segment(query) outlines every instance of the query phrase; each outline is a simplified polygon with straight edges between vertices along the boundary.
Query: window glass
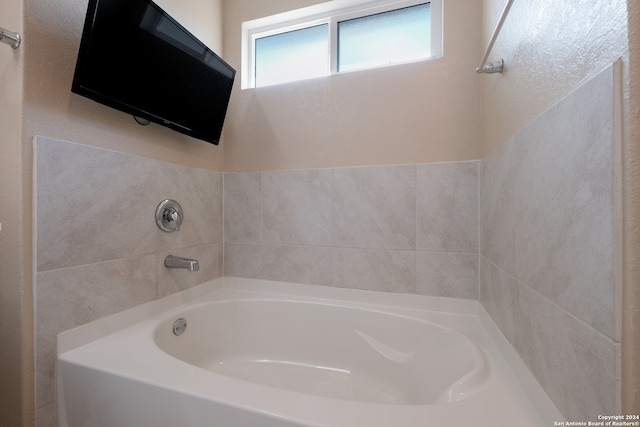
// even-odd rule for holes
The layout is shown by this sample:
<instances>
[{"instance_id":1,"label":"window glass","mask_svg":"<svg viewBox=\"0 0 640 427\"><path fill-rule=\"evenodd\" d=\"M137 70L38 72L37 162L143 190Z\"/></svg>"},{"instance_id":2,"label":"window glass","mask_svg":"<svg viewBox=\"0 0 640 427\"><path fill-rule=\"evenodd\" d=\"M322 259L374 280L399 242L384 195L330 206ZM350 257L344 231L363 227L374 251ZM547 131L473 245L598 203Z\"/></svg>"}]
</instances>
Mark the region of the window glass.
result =
<instances>
[{"instance_id":1,"label":"window glass","mask_svg":"<svg viewBox=\"0 0 640 427\"><path fill-rule=\"evenodd\" d=\"M378 0L350 2L326 2L244 22L242 26L243 38L241 79L242 89L258 87L364 69L442 57L442 0Z\"/></svg>"},{"instance_id":2,"label":"window glass","mask_svg":"<svg viewBox=\"0 0 640 427\"><path fill-rule=\"evenodd\" d=\"M328 23L309 27L259 38L255 39L255 83L256 87L328 75L329 66L329 48Z\"/></svg>"},{"instance_id":3,"label":"window glass","mask_svg":"<svg viewBox=\"0 0 640 427\"><path fill-rule=\"evenodd\" d=\"M347 71L421 59L430 57L430 3L418 5L343 21L338 23L338 71Z\"/></svg>"}]
</instances>

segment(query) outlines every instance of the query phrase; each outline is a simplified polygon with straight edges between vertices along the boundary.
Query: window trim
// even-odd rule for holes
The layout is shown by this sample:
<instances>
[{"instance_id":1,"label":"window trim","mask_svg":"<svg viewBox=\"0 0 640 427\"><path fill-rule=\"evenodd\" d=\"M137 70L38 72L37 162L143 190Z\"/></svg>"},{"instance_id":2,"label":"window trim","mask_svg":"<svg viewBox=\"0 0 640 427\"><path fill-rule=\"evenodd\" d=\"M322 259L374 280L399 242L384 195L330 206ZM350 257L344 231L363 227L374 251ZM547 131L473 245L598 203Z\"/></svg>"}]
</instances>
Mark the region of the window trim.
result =
<instances>
[{"instance_id":1,"label":"window trim","mask_svg":"<svg viewBox=\"0 0 640 427\"><path fill-rule=\"evenodd\" d=\"M431 20L431 56L407 62L419 62L443 57L443 23L442 0L379 0L375 1L349 0L337 0L250 21L244 22L242 28L241 89L255 88L255 39L323 24L328 24L329 30L329 65L328 76L338 74L337 65L338 60L337 37L338 22L417 5L430 2ZM396 63L372 68L379 68L399 64ZM363 70L342 71L341 74Z\"/></svg>"}]
</instances>

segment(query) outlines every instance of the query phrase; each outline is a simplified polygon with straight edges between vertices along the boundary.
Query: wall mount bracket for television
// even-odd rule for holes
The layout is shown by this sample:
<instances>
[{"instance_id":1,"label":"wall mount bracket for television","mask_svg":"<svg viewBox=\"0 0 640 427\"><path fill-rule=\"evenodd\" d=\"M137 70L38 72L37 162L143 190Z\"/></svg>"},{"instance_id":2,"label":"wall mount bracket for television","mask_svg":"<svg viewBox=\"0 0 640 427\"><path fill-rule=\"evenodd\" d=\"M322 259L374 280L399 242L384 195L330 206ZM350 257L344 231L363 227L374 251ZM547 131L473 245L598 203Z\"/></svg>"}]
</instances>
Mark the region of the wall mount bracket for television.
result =
<instances>
[{"instance_id":1,"label":"wall mount bracket for television","mask_svg":"<svg viewBox=\"0 0 640 427\"><path fill-rule=\"evenodd\" d=\"M133 117L136 122L140 125L145 126L149 125L151 123L150 120L141 118L134 115Z\"/></svg>"}]
</instances>

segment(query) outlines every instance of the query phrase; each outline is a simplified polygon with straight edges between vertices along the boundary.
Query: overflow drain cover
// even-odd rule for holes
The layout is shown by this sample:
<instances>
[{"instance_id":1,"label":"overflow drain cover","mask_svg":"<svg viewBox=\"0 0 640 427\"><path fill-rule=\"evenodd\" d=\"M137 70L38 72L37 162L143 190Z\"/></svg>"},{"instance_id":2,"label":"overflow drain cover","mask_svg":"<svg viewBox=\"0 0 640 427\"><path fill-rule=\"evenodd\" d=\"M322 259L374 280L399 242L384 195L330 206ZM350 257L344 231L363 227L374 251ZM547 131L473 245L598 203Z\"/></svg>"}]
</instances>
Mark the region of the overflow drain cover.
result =
<instances>
[{"instance_id":1,"label":"overflow drain cover","mask_svg":"<svg viewBox=\"0 0 640 427\"><path fill-rule=\"evenodd\" d=\"M174 335L178 336L182 334L185 330L187 326L187 320L183 318L178 318L173 324L173 331Z\"/></svg>"}]
</instances>

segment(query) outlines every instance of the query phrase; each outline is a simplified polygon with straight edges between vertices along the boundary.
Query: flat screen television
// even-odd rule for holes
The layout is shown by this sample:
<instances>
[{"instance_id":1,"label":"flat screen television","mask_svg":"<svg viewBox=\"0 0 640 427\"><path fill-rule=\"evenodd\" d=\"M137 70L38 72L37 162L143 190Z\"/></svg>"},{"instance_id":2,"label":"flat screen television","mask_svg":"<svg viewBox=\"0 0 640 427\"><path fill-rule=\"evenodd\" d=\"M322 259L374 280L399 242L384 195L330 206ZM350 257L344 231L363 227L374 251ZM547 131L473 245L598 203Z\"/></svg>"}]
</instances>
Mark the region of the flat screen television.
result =
<instances>
[{"instance_id":1,"label":"flat screen television","mask_svg":"<svg viewBox=\"0 0 640 427\"><path fill-rule=\"evenodd\" d=\"M72 87L72 92L134 116L154 122L182 133L218 145L235 76L235 70L151 0L89 0Z\"/></svg>"}]
</instances>

